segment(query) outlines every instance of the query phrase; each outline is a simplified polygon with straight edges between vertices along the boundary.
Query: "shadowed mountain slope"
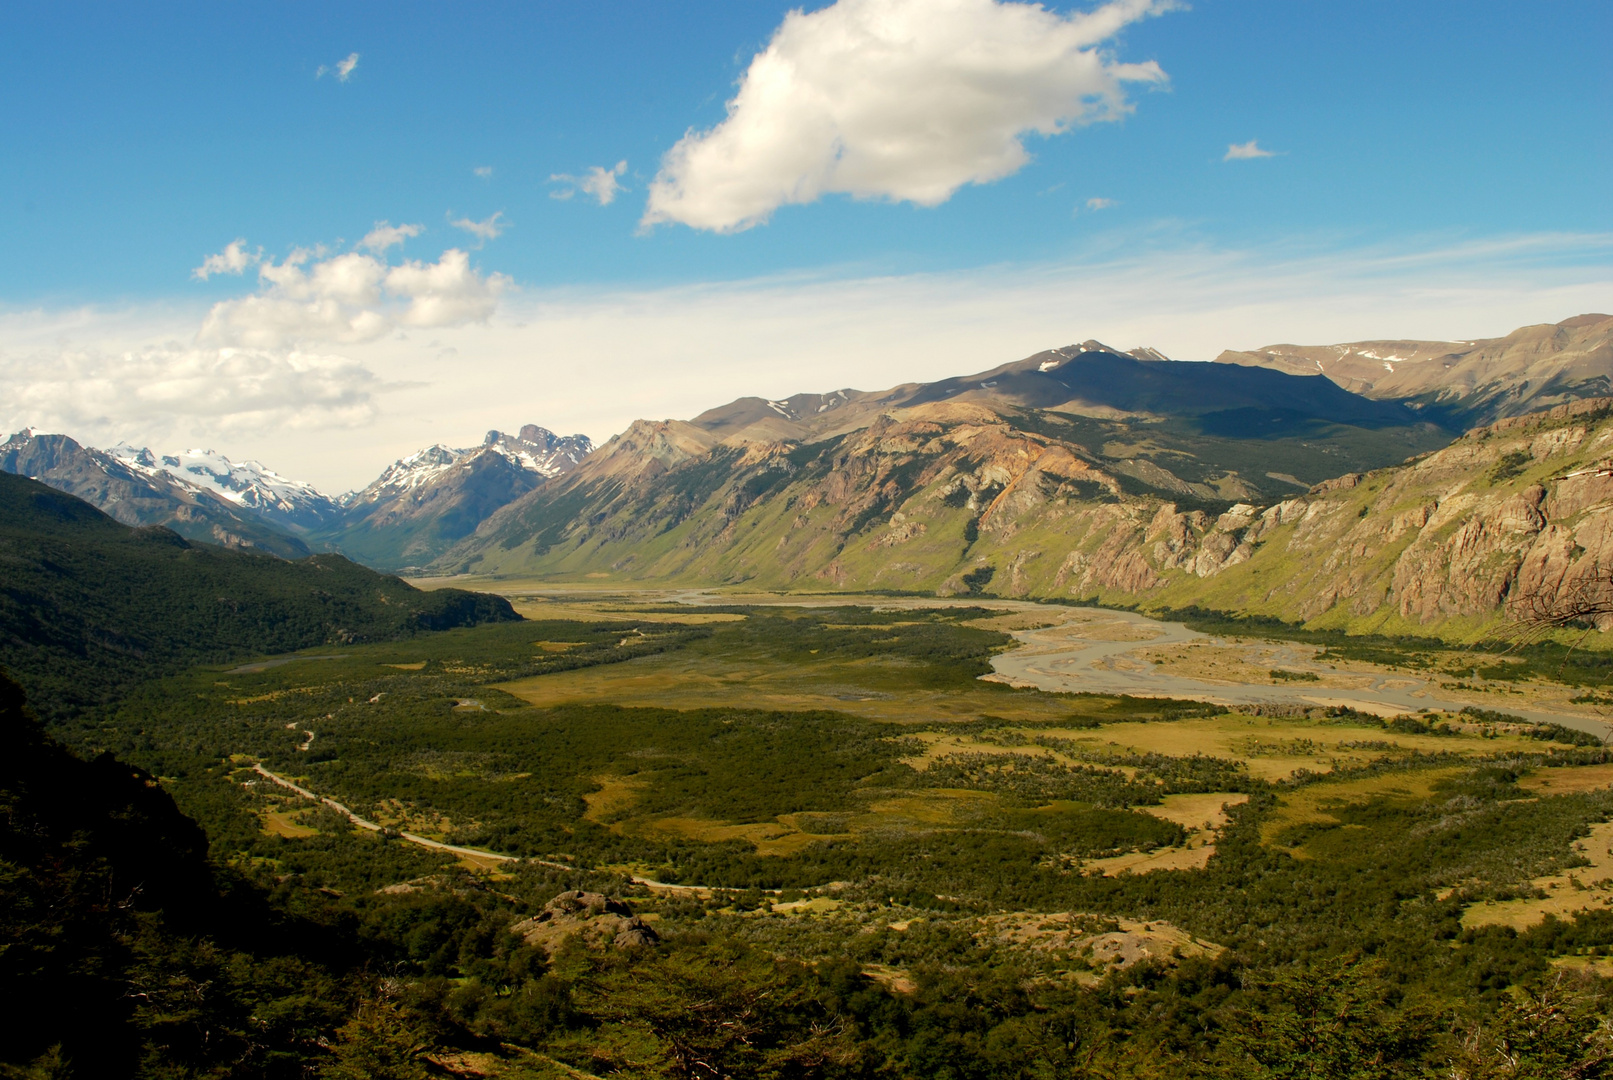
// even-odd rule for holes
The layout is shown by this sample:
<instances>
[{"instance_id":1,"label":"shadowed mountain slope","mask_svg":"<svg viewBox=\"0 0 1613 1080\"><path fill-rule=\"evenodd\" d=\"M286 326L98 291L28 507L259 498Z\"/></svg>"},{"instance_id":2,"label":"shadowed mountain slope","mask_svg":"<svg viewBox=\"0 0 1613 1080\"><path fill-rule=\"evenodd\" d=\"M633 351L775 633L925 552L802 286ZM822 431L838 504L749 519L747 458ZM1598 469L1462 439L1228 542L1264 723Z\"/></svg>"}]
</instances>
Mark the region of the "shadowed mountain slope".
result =
<instances>
[{"instance_id":1,"label":"shadowed mountain slope","mask_svg":"<svg viewBox=\"0 0 1613 1080\"><path fill-rule=\"evenodd\" d=\"M0 659L35 700L61 714L111 699L125 687L197 662L225 660L240 655L284 652L313 646L405 637L423 631L519 618L503 598L459 591L425 593L335 555L317 555L295 562L189 542L164 527L128 528L81 500L24 477L0 473Z\"/></svg>"}]
</instances>

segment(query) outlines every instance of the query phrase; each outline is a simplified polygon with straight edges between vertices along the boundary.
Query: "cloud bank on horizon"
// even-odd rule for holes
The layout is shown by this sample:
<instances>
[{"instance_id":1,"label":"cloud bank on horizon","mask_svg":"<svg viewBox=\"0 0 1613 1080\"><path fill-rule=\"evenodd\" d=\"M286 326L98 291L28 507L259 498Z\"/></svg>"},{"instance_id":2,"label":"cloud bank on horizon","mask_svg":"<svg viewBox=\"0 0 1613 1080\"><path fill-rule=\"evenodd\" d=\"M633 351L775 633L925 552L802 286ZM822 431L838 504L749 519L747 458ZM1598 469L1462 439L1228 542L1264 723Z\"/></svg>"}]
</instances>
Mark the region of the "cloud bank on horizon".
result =
<instances>
[{"instance_id":1,"label":"cloud bank on horizon","mask_svg":"<svg viewBox=\"0 0 1613 1080\"><path fill-rule=\"evenodd\" d=\"M1168 79L1156 62L1120 63L1104 49L1126 26L1177 7L1175 0L1114 0L1092 11L1061 15L1034 4L988 0L841 0L817 12L791 11L743 77L724 120L708 131L687 133L666 155L651 188L641 224L677 223L720 233L756 227L783 205L810 203L829 193L938 206L965 184L984 184L1011 175L1030 161L1025 135L1055 136L1081 125L1118 120L1132 111L1127 85L1161 85Z\"/></svg>"}]
</instances>

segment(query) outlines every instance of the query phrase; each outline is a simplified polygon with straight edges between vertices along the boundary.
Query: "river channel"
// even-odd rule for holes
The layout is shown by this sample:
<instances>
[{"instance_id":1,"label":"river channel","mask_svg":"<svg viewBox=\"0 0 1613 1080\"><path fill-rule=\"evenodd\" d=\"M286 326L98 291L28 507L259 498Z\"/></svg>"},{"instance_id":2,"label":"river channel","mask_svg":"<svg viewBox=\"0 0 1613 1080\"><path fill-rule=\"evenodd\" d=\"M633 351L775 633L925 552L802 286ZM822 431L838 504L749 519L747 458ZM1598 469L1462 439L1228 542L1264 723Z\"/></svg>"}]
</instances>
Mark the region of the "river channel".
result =
<instances>
[{"instance_id":1,"label":"river channel","mask_svg":"<svg viewBox=\"0 0 1613 1080\"><path fill-rule=\"evenodd\" d=\"M697 606L728 605L815 607L854 605L897 610L965 606L1032 616L1051 625L1006 630L1021 645L992 658L993 674L984 678L1048 691L1180 698L1224 705L1342 706L1381 716L1478 707L1589 733L1606 740L1613 736L1613 724L1590 714L1529 700L1528 691L1499 701L1494 694L1465 695L1442 688L1440 676L1398 670L1387 672L1362 665L1338 665L1317 658L1314 648L1279 641L1218 637L1133 612L982 598L941 598L852 596L799 598L721 595L691 589L668 597L673 601ZM1199 671L1189 675L1158 659L1167 650L1184 657L1197 651L1221 657L1229 678ZM1263 673L1276 668L1291 673L1294 682L1240 682L1234 674L1241 669Z\"/></svg>"}]
</instances>

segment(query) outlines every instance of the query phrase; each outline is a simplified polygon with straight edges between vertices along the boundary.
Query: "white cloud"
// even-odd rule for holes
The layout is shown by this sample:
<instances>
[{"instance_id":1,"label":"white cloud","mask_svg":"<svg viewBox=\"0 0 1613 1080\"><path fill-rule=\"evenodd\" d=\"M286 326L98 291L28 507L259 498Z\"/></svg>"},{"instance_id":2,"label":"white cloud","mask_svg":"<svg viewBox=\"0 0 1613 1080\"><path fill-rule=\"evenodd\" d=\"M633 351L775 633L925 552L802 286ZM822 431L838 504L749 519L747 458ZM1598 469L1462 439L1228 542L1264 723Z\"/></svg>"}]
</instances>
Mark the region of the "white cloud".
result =
<instances>
[{"instance_id":1,"label":"white cloud","mask_svg":"<svg viewBox=\"0 0 1613 1080\"><path fill-rule=\"evenodd\" d=\"M1258 141L1253 139L1243 144L1229 144L1222 161L1247 160L1276 156L1276 152L1263 149L1258 146Z\"/></svg>"},{"instance_id":2,"label":"white cloud","mask_svg":"<svg viewBox=\"0 0 1613 1080\"><path fill-rule=\"evenodd\" d=\"M494 170L492 166L478 166L472 170L474 175L482 179L489 179L493 174Z\"/></svg>"},{"instance_id":3,"label":"white cloud","mask_svg":"<svg viewBox=\"0 0 1613 1080\"><path fill-rule=\"evenodd\" d=\"M8 431L31 425L88 436L98 431L124 433L147 438L182 427L188 433L234 434L367 423L374 418L380 381L366 366L345 358L298 351L190 348L167 344L112 355L95 349L40 352L20 357L7 355L0 369Z\"/></svg>"},{"instance_id":4,"label":"white cloud","mask_svg":"<svg viewBox=\"0 0 1613 1080\"><path fill-rule=\"evenodd\" d=\"M581 176L566 174L551 174L550 181L570 185L551 192L551 198L563 200L570 199L578 190L595 198L600 206L609 205L623 188L617 178L625 173L627 164L624 159L610 169L599 166L592 166Z\"/></svg>"},{"instance_id":5,"label":"white cloud","mask_svg":"<svg viewBox=\"0 0 1613 1080\"><path fill-rule=\"evenodd\" d=\"M378 254L382 254L393 246L402 244L408 239L418 236L424 231L420 224L405 224L395 227L386 221L376 222L374 228L356 245L360 249L365 249Z\"/></svg>"},{"instance_id":6,"label":"white cloud","mask_svg":"<svg viewBox=\"0 0 1613 1080\"><path fill-rule=\"evenodd\" d=\"M260 348L279 348L316 341L350 344L377 339L399 326L450 326L489 317L510 280L502 274L483 275L470 266L468 255L459 249L447 249L434 264L411 260L395 266L375 256L351 252L327 257L299 248L278 263L268 259L259 265L260 290L252 295L218 302L208 313L197 338L203 344ZM392 241L382 235L375 243L390 246Z\"/></svg>"},{"instance_id":7,"label":"white cloud","mask_svg":"<svg viewBox=\"0 0 1613 1080\"><path fill-rule=\"evenodd\" d=\"M450 224L475 236L483 243L496 239L508 228L508 224L500 221L504 212L500 211L481 221L476 221L468 218L450 219Z\"/></svg>"},{"instance_id":8,"label":"white cloud","mask_svg":"<svg viewBox=\"0 0 1613 1080\"><path fill-rule=\"evenodd\" d=\"M360 53L354 52L332 66L321 65L316 72L316 79L321 78L328 73L333 73L337 81L345 83L350 77L360 58Z\"/></svg>"},{"instance_id":9,"label":"white cloud","mask_svg":"<svg viewBox=\"0 0 1613 1080\"><path fill-rule=\"evenodd\" d=\"M1093 197L1086 200L1086 207L1090 210L1095 211L1114 207L1118 204L1117 200L1103 197Z\"/></svg>"},{"instance_id":10,"label":"white cloud","mask_svg":"<svg viewBox=\"0 0 1613 1080\"><path fill-rule=\"evenodd\" d=\"M1162 84L1167 78L1155 62L1120 64L1102 47L1127 25L1175 7L1174 0L1114 0L1090 12L1061 15L1036 4L975 0L841 0L816 12L790 11L765 50L754 57L722 122L708 131L687 133L666 155L650 190L644 225L672 222L725 233L760 225L781 205L809 203L830 192L938 206L963 185L986 183L1009 176L1031 160L1022 139L1029 132L1051 137L1079 125L1119 119L1131 111L1126 84Z\"/></svg>"},{"instance_id":11,"label":"white cloud","mask_svg":"<svg viewBox=\"0 0 1613 1080\"><path fill-rule=\"evenodd\" d=\"M486 320L496 308L498 295L504 290L508 281L503 275L482 276L470 267L467 253L457 249L448 249L436 263L407 262L390 270L385 278L385 288L391 296L408 300L407 306L398 319L401 324L414 327L448 327Z\"/></svg>"},{"instance_id":12,"label":"white cloud","mask_svg":"<svg viewBox=\"0 0 1613 1080\"><path fill-rule=\"evenodd\" d=\"M201 265L192 270L193 279L205 281L215 274L230 274L239 275L249 266L255 264L261 257L261 251L257 254L246 252L244 239L237 239L226 246L223 251L206 257Z\"/></svg>"}]
</instances>

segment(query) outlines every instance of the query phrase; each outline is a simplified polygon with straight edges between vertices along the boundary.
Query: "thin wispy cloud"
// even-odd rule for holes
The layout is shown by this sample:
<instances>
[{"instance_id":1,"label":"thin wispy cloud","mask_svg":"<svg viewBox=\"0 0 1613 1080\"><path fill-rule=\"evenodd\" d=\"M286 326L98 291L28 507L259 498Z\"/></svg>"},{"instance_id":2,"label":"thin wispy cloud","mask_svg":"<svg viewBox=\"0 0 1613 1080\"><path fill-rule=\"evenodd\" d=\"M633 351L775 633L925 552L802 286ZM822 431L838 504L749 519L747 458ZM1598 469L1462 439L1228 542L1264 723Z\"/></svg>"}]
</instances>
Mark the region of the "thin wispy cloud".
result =
<instances>
[{"instance_id":1,"label":"thin wispy cloud","mask_svg":"<svg viewBox=\"0 0 1613 1080\"><path fill-rule=\"evenodd\" d=\"M1258 140L1251 139L1249 142L1241 144L1229 144L1222 161L1249 160L1277 156L1277 152L1264 149L1258 145Z\"/></svg>"},{"instance_id":2,"label":"thin wispy cloud","mask_svg":"<svg viewBox=\"0 0 1613 1080\"><path fill-rule=\"evenodd\" d=\"M1086 208L1091 211L1101 210L1111 208L1118 205L1118 201L1110 198L1100 197L1093 197L1086 200Z\"/></svg>"},{"instance_id":3,"label":"thin wispy cloud","mask_svg":"<svg viewBox=\"0 0 1613 1080\"><path fill-rule=\"evenodd\" d=\"M504 213L500 211L481 221L472 220L467 217L456 219L450 218L450 224L475 236L482 245L497 238L509 227L507 223L500 220Z\"/></svg>"},{"instance_id":4,"label":"thin wispy cloud","mask_svg":"<svg viewBox=\"0 0 1613 1080\"><path fill-rule=\"evenodd\" d=\"M777 208L837 194L938 206L965 184L985 184L1014 174L1031 159L1022 139L1030 133L1053 137L1078 126L1121 119L1133 110L1126 88L1168 81L1156 62L1120 63L1105 48L1124 27L1179 6L1172 0L1114 0L1089 12L1057 13L1037 4L983 0L841 0L816 12L790 11L764 51L754 57L721 123L706 131L688 133L667 153L651 188L642 224L675 223L725 233L764 224Z\"/></svg>"},{"instance_id":5,"label":"thin wispy cloud","mask_svg":"<svg viewBox=\"0 0 1613 1080\"><path fill-rule=\"evenodd\" d=\"M609 169L599 166L592 166L579 176L568 174L551 174L550 182L566 185L551 192L551 197L560 200L568 200L579 192L596 199L600 206L610 205L619 193L625 189L617 179L626 173L627 164L624 159Z\"/></svg>"},{"instance_id":6,"label":"thin wispy cloud","mask_svg":"<svg viewBox=\"0 0 1613 1080\"><path fill-rule=\"evenodd\" d=\"M201 265L193 269L192 277L197 280L206 281L212 276L221 274L240 275L246 268L257 263L261 258L261 250L255 253L247 252L244 239L237 239L226 246L223 251L206 257Z\"/></svg>"},{"instance_id":7,"label":"thin wispy cloud","mask_svg":"<svg viewBox=\"0 0 1613 1080\"><path fill-rule=\"evenodd\" d=\"M361 55L357 52L352 52L344 59L333 65L321 65L316 72L316 79L321 78L327 74L333 74L337 81L344 83L348 81L359 61Z\"/></svg>"},{"instance_id":8,"label":"thin wispy cloud","mask_svg":"<svg viewBox=\"0 0 1613 1080\"><path fill-rule=\"evenodd\" d=\"M485 180L491 178L494 172L494 167L485 165L473 168L473 174L479 178Z\"/></svg>"},{"instance_id":9,"label":"thin wispy cloud","mask_svg":"<svg viewBox=\"0 0 1613 1080\"><path fill-rule=\"evenodd\" d=\"M357 248L381 254L389 249L421 234L424 230L423 226L418 224L407 224L393 226L388 222L382 221L376 223L373 229L358 243Z\"/></svg>"}]
</instances>

